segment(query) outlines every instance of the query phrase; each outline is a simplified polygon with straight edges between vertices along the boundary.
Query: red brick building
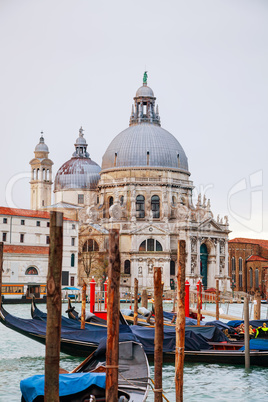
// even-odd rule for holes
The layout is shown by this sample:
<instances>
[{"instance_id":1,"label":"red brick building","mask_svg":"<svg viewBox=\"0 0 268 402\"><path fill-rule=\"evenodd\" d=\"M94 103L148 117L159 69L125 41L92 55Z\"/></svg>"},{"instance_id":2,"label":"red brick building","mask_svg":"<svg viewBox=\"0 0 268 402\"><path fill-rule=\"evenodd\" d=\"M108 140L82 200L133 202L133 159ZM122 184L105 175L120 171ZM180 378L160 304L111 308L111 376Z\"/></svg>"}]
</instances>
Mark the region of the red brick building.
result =
<instances>
[{"instance_id":1,"label":"red brick building","mask_svg":"<svg viewBox=\"0 0 268 402\"><path fill-rule=\"evenodd\" d=\"M237 291L243 291L252 294L257 290L259 290L264 298L268 298L268 240L264 240L241 238L236 238L228 241L229 261L229 274L231 278L231 286Z\"/></svg>"}]
</instances>

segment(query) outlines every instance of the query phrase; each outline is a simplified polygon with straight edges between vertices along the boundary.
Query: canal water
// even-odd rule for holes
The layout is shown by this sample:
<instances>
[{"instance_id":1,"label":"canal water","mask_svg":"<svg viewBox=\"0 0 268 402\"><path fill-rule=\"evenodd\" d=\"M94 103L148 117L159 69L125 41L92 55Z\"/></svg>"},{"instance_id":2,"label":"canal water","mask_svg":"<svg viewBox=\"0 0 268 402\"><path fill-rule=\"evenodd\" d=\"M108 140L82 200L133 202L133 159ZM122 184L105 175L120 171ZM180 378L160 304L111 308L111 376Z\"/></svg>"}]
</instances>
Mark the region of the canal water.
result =
<instances>
[{"instance_id":1,"label":"canal water","mask_svg":"<svg viewBox=\"0 0 268 402\"><path fill-rule=\"evenodd\" d=\"M241 401L252 401L267 400L268 396L268 368L253 367L248 372L242 367L212 364L195 364L185 363L184 372L184 401L228 401L232 400ZM20 392L20 380L36 374L44 374L44 365L45 347L42 345L7 328L0 324L0 402L19 402L21 397ZM163 388L166 392L165 395L170 402L175 401L174 364L164 364L163 369ZM4 305L5 309L13 315L23 318L30 318L30 305ZM67 370L71 370L83 360L82 358L71 357L61 353L61 367ZM229 308L229 314L241 316L242 305L232 305L232 312ZM267 309L267 305L262 307L262 317L266 319ZM152 391L150 391L147 401L151 402L155 399ZM41 310L45 311L46 305L37 305ZM150 367L152 378L154 374L154 368L152 364ZM67 308L67 304L63 304L63 315ZM172 306L164 305L164 309L167 310ZM212 320L213 316L207 318Z\"/></svg>"}]
</instances>

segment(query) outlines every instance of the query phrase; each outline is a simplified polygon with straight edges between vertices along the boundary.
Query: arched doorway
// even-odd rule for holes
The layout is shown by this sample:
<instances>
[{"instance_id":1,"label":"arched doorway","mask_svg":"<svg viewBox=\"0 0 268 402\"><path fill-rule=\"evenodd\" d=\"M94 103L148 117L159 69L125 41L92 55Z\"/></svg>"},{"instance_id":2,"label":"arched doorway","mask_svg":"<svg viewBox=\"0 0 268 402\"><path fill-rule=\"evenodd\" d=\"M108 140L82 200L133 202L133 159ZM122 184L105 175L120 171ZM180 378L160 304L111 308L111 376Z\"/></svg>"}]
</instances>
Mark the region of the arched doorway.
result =
<instances>
[{"instance_id":1,"label":"arched doorway","mask_svg":"<svg viewBox=\"0 0 268 402\"><path fill-rule=\"evenodd\" d=\"M200 248L200 275L203 276L202 282L205 289L206 287L207 289L207 268L208 254L208 250L206 244L202 244Z\"/></svg>"}]
</instances>

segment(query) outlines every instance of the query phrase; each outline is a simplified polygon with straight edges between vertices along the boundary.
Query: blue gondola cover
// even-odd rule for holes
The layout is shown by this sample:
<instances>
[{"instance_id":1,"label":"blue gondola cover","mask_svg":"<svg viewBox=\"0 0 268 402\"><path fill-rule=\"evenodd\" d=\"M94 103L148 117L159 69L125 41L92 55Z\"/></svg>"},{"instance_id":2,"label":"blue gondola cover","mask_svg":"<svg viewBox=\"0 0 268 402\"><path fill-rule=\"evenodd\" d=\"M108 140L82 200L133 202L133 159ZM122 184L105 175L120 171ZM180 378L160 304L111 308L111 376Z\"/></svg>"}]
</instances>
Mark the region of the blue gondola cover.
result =
<instances>
[{"instance_id":1,"label":"blue gondola cover","mask_svg":"<svg viewBox=\"0 0 268 402\"><path fill-rule=\"evenodd\" d=\"M63 396L72 395L85 390L91 386L91 385L95 385L101 388L105 389L106 375L105 373L75 373L71 374L59 374L59 396ZM32 402L36 397L40 396L44 396L44 375L36 375L20 381L20 386L21 392L26 402Z\"/></svg>"}]
</instances>

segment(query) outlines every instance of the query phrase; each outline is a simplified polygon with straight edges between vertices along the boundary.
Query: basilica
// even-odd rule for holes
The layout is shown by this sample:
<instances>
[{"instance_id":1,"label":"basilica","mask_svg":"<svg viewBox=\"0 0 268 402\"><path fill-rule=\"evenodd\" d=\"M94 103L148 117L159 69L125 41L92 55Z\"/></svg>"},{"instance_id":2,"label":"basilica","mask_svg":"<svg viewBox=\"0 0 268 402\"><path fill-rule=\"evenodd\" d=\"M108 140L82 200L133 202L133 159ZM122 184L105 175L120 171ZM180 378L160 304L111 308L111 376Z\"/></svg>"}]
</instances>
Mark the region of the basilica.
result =
<instances>
[{"instance_id":1,"label":"basilica","mask_svg":"<svg viewBox=\"0 0 268 402\"><path fill-rule=\"evenodd\" d=\"M63 211L66 217L79 220L78 247L78 283L81 284L84 277L99 273L102 277L107 259L109 229L118 228L120 232L121 285L127 289L133 287L134 278L138 278L140 288L153 288L153 266L162 266L164 289L173 289L176 282L178 240L186 240L186 276L192 287L201 279L205 288L215 287L215 279L219 279L220 291L230 291L230 279L228 275L228 237L229 231L228 218L214 220L209 200L200 195L195 206L192 197L194 186L191 180L187 157L183 148L173 135L161 127L160 115L153 90L147 84L147 76L145 72L142 85L136 92L129 123L129 127L117 135L108 146L103 156L101 167L90 158L82 128L80 128L72 157L61 166L57 172L54 183L54 204L51 203L52 183L51 174L53 162L42 151L47 149L42 136L38 145L39 154L30 162L32 171L31 190L31 208L35 209Z\"/></svg>"}]
</instances>

